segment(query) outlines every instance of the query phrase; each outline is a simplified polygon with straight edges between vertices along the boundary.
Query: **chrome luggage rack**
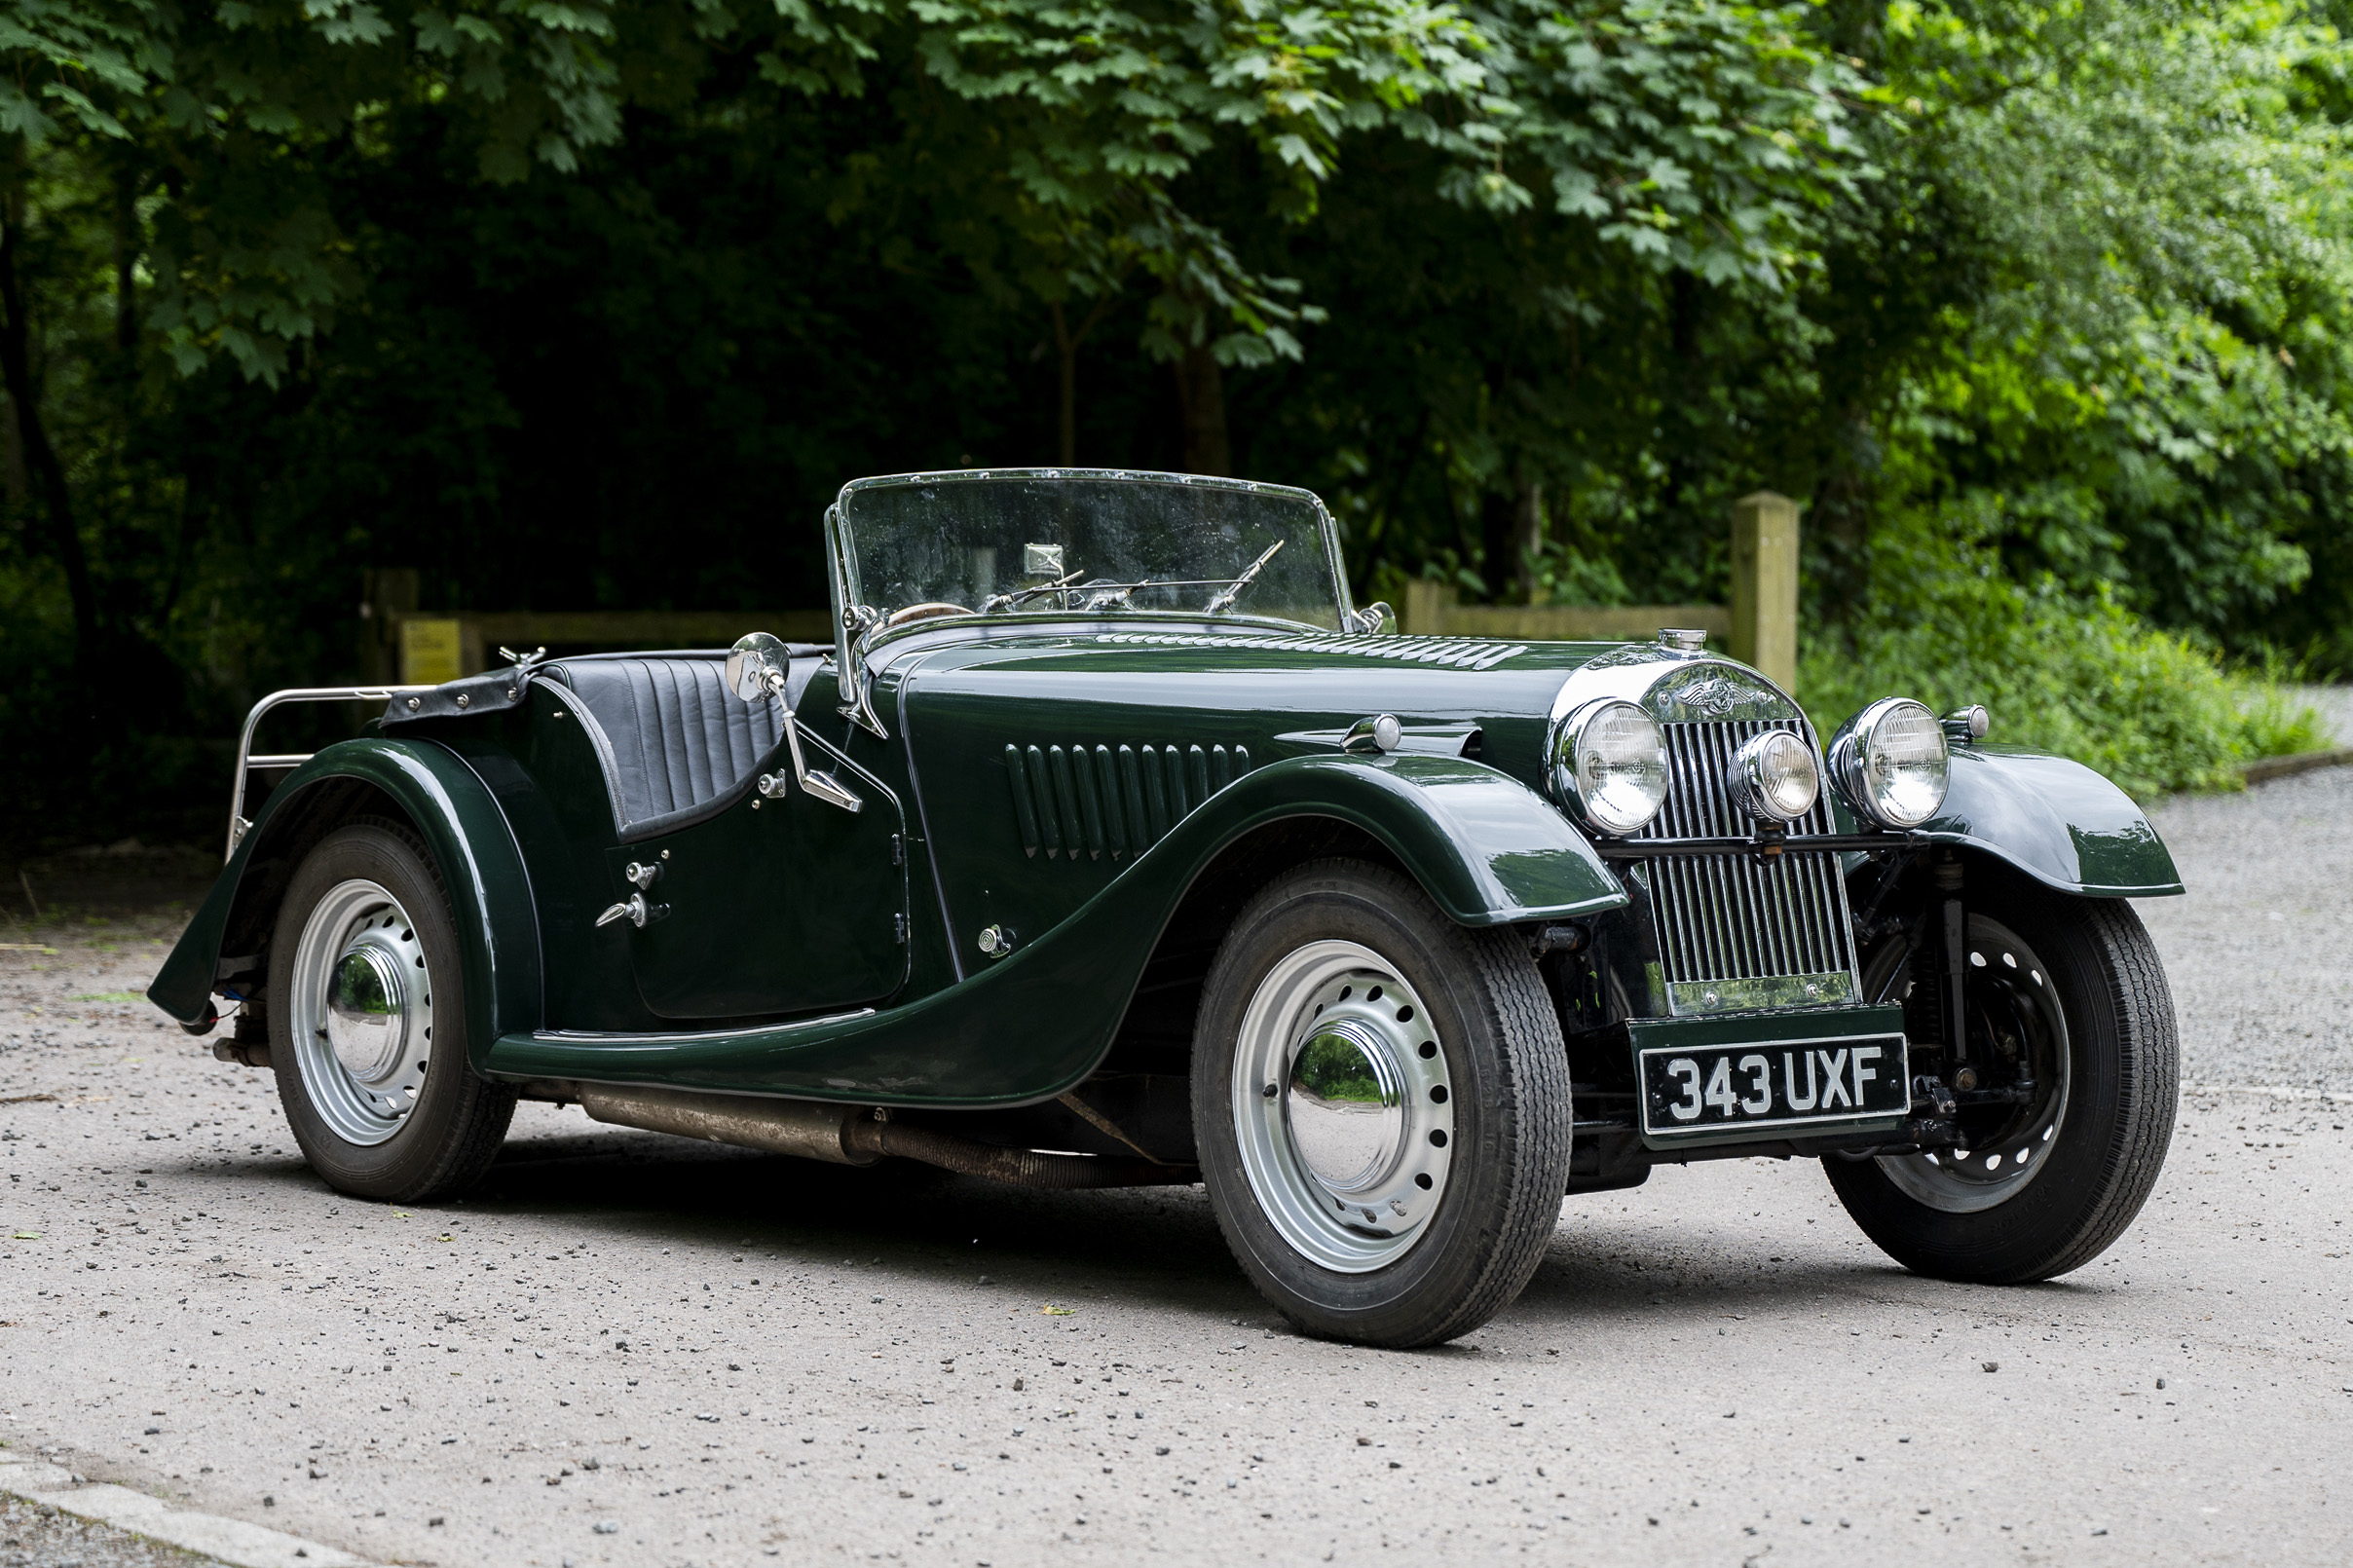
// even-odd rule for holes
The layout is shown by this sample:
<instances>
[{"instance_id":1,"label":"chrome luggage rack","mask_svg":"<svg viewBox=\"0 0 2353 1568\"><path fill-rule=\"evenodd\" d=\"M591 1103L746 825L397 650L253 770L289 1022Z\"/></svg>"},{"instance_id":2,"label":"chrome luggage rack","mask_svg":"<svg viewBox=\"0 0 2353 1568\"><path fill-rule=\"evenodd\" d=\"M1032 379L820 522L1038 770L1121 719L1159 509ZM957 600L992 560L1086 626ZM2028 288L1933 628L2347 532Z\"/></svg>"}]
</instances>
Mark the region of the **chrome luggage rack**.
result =
<instances>
[{"instance_id":1,"label":"chrome luggage rack","mask_svg":"<svg viewBox=\"0 0 2353 1568\"><path fill-rule=\"evenodd\" d=\"M256 703L247 715L240 736L224 860L232 857L251 824L243 814L248 776L251 770L284 770L298 766L316 754L251 754L252 743L260 719L270 710L283 703L358 700L384 703L400 694L434 690L431 685L390 685L386 686L288 689L273 692Z\"/></svg>"}]
</instances>

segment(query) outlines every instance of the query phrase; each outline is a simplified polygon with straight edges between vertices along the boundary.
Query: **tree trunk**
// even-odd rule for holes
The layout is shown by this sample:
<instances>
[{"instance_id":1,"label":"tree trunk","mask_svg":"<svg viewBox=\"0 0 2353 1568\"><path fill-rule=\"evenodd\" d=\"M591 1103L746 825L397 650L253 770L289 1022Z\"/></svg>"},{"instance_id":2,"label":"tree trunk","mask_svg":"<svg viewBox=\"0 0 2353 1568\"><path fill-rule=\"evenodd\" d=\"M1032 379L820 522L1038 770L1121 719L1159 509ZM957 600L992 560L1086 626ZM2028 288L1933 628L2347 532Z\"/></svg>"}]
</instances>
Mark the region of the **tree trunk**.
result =
<instances>
[{"instance_id":1,"label":"tree trunk","mask_svg":"<svg viewBox=\"0 0 2353 1568\"><path fill-rule=\"evenodd\" d=\"M116 340L128 371L137 346L138 333L134 265L141 249L137 213L135 178L127 168L119 169L115 184L116 270Z\"/></svg>"},{"instance_id":2,"label":"tree trunk","mask_svg":"<svg viewBox=\"0 0 2353 1568\"><path fill-rule=\"evenodd\" d=\"M29 359L29 330L18 264L18 243L21 228L21 193L14 193L0 215L0 378L5 381L22 455L40 488L48 526L48 541L64 575L75 618L75 668L86 695L93 691L100 643L98 607L66 479L41 421Z\"/></svg>"},{"instance_id":3,"label":"tree trunk","mask_svg":"<svg viewBox=\"0 0 2353 1568\"><path fill-rule=\"evenodd\" d=\"M1545 517L1542 480L1527 477L1523 471L1515 500L1513 516L1518 597L1527 604L1537 604L1540 590L1540 553L1545 538Z\"/></svg>"},{"instance_id":4,"label":"tree trunk","mask_svg":"<svg viewBox=\"0 0 2353 1568\"><path fill-rule=\"evenodd\" d=\"M1059 360L1060 382L1058 462L1064 467L1075 467L1075 367L1076 340L1068 329L1063 305L1058 300L1051 305Z\"/></svg>"},{"instance_id":5,"label":"tree trunk","mask_svg":"<svg viewBox=\"0 0 2353 1568\"><path fill-rule=\"evenodd\" d=\"M1230 474L1231 461L1220 368L1210 346L1198 345L1189 348L1174 366L1183 435L1184 469L1194 473L1223 476Z\"/></svg>"},{"instance_id":6,"label":"tree trunk","mask_svg":"<svg viewBox=\"0 0 2353 1568\"><path fill-rule=\"evenodd\" d=\"M1075 375L1077 351L1107 312L1115 296L1107 294L1097 300L1074 333L1069 329L1062 302L1051 302L1051 308L1060 371L1059 436L1059 464L1064 467L1075 467Z\"/></svg>"}]
</instances>

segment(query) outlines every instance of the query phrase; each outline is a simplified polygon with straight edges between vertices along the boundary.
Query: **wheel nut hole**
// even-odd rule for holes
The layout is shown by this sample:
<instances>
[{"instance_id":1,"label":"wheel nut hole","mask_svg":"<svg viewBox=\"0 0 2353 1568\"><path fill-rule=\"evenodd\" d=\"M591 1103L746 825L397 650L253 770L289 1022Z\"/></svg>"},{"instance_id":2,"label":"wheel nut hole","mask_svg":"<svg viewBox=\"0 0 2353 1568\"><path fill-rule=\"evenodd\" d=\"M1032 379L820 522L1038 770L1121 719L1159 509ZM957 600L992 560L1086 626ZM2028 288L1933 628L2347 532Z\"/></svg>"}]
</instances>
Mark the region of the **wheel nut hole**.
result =
<instances>
[{"instance_id":1,"label":"wheel nut hole","mask_svg":"<svg viewBox=\"0 0 2353 1568\"><path fill-rule=\"evenodd\" d=\"M1429 1099L1433 1104L1444 1104L1448 1099L1448 1090L1443 1084L1433 1086L1429 1093Z\"/></svg>"},{"instance_id":2,"label":"wheel nut hole","mask_svg":"<svg viewBox=\"0 0 2353 1568\"><path fill-rule=\"evenodd\" d=\"M1418 1055L1425 1060L1434 1059L1438 1053L1438 1049L1434 1041L1423 1041L1418 1048Z\"/></svg>"},{"instance_id":3,"label":"wheel nut hole","mask_svg":"<svg viewBox=\"0 0 2353 1568\"><path fill-rule=\"evenodd\" d=\"M1447 1134L1442 1130L1433 1130L1429 1135L1429 1140L1434 1147L1443 1147L1447 1144L1448 1139Z\"/></svg>"}]
</instances>

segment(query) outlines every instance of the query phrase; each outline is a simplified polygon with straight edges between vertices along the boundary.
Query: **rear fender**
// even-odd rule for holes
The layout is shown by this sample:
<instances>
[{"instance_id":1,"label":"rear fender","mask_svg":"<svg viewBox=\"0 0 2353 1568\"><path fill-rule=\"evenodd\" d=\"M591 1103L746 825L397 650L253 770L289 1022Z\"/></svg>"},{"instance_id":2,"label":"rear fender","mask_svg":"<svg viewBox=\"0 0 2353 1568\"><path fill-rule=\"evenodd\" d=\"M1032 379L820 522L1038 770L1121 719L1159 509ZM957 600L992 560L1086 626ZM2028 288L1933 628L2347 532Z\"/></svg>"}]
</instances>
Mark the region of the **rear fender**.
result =
<instances>
[{"instance_id":1,"label":"rear fender","mask_svg":"<svg viewBox=\"0 0 2353 1568\"><path fill-rule=\"evenodd\" d=\"M367 738L339 743L317 753L273 791L147 991L148 998L183 1025L203 1022L216 989L230 980L223 963L264 952L287 882L313 843L353 816L394 810L426 840L450 900L467 1000L469 1054L476 1069L486 1066L492 1045L502 1031L536 1028L543 1016L540 939L529 880L514 837L486 786L459 757L430 740Z\"/></svg>"}]
</instances>

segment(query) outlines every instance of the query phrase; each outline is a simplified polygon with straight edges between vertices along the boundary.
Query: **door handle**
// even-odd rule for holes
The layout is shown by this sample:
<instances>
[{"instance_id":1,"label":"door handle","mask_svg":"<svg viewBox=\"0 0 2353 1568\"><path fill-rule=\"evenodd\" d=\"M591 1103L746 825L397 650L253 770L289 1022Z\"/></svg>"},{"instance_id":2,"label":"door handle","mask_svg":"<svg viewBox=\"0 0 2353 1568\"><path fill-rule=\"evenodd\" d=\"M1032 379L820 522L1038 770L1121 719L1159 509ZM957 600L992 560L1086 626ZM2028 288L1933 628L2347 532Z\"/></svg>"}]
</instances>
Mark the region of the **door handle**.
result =
<instances>
[{"instance_id":1,"label":"door handle","mask_svg":"<svg viewBox=\"0 0 2353 1568\"><path fill-rule=\"evenodd\" d=\"M635 927L642 928L652 920L658 920L669 913L668 905L649 905L642 892L632 894L625 902L615 904L604 911L595 920L595 926L600 928L625 918Z\"/></svg>"}]
</instances>

